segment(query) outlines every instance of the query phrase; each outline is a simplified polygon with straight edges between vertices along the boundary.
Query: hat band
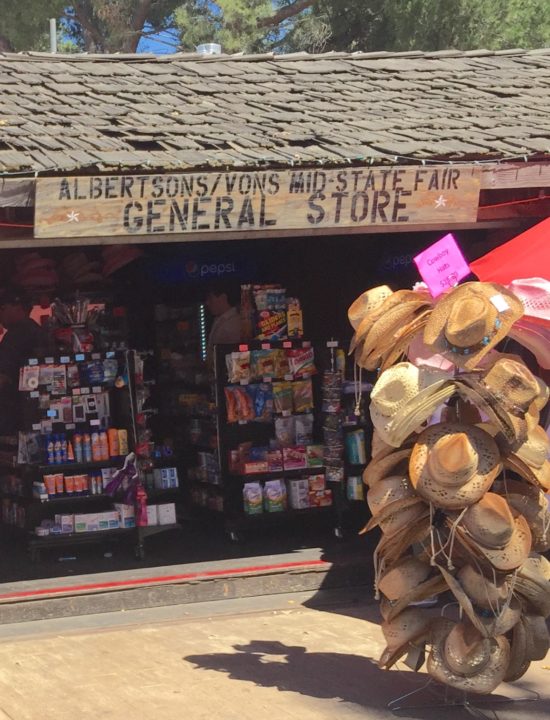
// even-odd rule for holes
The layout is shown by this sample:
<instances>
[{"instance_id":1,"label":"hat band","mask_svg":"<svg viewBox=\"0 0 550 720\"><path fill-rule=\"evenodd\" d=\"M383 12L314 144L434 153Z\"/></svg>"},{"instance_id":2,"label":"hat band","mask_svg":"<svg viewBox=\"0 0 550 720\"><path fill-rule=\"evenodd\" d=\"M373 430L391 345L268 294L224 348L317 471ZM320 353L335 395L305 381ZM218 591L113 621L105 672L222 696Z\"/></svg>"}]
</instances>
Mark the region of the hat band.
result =
<instances>
[{"instance_id":1,"label":"hat band","mask_svg":"<svg viewBox=\"0 0 550 720\"><path fill-rule=\"evenodd\" d=\"M447 340L445 336L444 340L447 350L455 354L467 356L467 355L474 354L488 345L492 339L498 332L502 324L500 319L496 317L493 330L491 333L484 336L481 342L467 347L462 347L454 345Z\"/></svg>"}]
</instances>

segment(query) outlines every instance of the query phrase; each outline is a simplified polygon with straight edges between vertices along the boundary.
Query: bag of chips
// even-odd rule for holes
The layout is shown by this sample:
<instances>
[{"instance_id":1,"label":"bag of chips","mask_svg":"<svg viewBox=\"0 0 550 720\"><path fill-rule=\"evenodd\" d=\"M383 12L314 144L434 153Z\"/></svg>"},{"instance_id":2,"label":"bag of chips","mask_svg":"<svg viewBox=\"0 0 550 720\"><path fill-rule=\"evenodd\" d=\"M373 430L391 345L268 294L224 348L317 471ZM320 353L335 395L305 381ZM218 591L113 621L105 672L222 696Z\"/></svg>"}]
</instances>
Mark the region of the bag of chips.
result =
<instances>
[{"instance_id":1,"label":"bag of chips","mask_svg":"<svg viewBox=\"0 0 550 720\"><path fill-rule=\"evenodd\" d=\"M313 389L311 379L301 380L292 382L293 404L294 412L299 413L303 413L309 411L314 407L313 396Z\"/></svg>"}]
</instances>

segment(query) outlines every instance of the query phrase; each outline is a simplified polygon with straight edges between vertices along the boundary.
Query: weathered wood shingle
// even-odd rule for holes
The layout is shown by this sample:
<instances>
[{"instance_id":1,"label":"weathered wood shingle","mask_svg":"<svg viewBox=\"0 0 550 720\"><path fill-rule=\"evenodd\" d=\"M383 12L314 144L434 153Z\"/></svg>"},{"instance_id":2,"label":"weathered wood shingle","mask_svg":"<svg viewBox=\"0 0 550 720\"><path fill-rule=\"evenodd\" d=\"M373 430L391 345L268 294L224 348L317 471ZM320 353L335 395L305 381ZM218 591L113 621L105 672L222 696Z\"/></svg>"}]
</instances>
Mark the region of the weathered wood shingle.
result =
<instances>
[{"instance_id":1,"label":"weathered wood shingle","mask_svg":"<svg viewBox=\"0 0 550 720\"><path fill-rule=\"evenodd\" d=\"M0 54L0 172L21 171L138 170L143 163L156 170L251 166L268 163L280 165L322 163L337 165L353 161L392 162L409 160L475 160L510 159L524 155L550 157L550 48L527 52L522 50L421 53L347 53L203 57L190 54L160 55L51 55L43 53Z\"/></svg>"}]
</instances>

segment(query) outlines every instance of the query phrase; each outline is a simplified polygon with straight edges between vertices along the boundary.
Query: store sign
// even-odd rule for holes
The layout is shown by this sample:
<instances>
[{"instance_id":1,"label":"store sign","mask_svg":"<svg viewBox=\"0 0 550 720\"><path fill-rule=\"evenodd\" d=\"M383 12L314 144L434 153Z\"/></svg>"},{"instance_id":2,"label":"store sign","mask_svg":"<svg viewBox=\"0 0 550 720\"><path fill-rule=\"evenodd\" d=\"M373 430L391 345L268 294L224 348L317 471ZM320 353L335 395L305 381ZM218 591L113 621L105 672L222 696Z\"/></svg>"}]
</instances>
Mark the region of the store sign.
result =
<instances>
[{"instance_id":1,"label":"store sign","mask_svg":"<svg viewBox=\"0 0 550 720\"><path fill-rule=\"evenodd\" d=\"M476 222L480 183L479 170L472 166L443 165L435 167L392 167L180 174L44 178L37 179L35 218L35 236L39 238L136 235L221 233L235 231L338 229L373 226L382 228L418 224L442 227L453 223Z\"/></svg>"}]
</instances>

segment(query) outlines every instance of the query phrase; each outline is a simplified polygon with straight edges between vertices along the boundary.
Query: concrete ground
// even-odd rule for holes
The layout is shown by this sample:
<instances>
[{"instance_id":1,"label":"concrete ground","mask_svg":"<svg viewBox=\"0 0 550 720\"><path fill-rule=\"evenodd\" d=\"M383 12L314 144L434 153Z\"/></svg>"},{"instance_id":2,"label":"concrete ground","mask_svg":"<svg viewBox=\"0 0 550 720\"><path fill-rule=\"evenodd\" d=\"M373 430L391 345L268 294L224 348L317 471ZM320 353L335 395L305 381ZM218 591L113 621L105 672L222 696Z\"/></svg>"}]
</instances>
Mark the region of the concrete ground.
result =
<instances>
[{"instance_id":1,"label":"concrete ground","mask_svg":"<svg viewBox=\"0 0 550 720\"><path fill-rule=\"evenodd\" d=\"M427 677L404 671L381 672L374 663L384 645L376 606L364 599L361 589L315 594L316 607L312 607L312 594L299 593L158 608L0 626L0 720L93 720L112 718L142 720L259 720L302 720L409 717L452 720L469 717L463 708L431 708L424 705L437 703L438 695L423 693L410 700L425 706L392 714L386 707L389 700L422 686ZM533 664L526 676L513 687L501 686L495 694L499 697L536 691L542 695L541 701L490 705L501 720L546 719L550 710L550 659ZM484 708L487 717L495 718L494 711Z\"/></svg>"}]
</instances>

